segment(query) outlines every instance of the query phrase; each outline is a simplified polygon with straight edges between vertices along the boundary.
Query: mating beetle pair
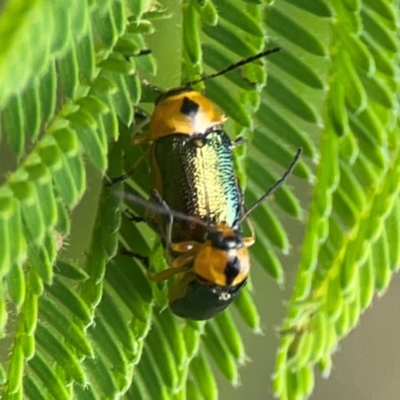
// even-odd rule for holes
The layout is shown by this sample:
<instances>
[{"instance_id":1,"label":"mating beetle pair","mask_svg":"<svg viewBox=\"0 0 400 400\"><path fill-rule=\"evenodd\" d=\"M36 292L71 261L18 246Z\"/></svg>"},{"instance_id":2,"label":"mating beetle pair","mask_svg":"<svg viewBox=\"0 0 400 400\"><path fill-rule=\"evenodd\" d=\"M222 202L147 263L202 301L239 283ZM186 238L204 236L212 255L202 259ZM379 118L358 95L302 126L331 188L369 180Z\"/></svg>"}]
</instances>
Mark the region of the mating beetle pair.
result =
<instances>
[{"instance_id":1,"label":"mating beetle pair","mask_svg":"<svg viewBox=\"0 0 400 400\"><path fill-rule=\"evenodd\" d=\"M254 243L254 236L242 237L241 223L255 207L280 186L293 169L300 155L300 150L285 175L252 207L245 213L242 192L234 173L232 151L237 142L232 142L222 127L226 118L212 102L200 93L190 88L196 81L185 87L169 90L157 99L154 111L150 119L149 133L145 139L152 141L150 152L151 173L154 192L152 209L156 211L150 221L164 239L166 254L171 267L152 276L152 280L161 281L177 276L169 292L170 309L179 316L197 320L209 319L226 308L245 286L250 268L250 260L247 248ZM214 77L278 50L272 49L241 61L218 73L204 78L199 81Z\"/></svg>"}]
</instances>

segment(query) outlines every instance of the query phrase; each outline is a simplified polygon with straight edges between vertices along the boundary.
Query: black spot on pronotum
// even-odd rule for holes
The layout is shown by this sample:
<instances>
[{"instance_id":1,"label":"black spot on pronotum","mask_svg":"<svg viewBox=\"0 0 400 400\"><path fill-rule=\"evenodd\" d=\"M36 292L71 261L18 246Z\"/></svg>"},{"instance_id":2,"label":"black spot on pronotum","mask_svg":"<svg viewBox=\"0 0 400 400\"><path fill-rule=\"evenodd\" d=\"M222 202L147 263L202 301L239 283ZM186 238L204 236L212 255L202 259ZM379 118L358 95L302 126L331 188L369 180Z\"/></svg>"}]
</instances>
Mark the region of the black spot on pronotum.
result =
<instances>
[{"instance_id":1,"label":"black spot on pronotum","mask_svg":"<svg viewBox=\"0 0 400 400\"><path fill-rule=\"evenodd\" d=\"M199 108L199 104L191 100L187 97L184 97L182 104L180 109L181 113L187 116L192 119L195 118L198 112Z\"/></svg>"},{"instance_id":2,"label":"black spot on pronotum","mask_svg":"<svg viewBox=\"0 0 400 400\"><path fill-rule=\"evenodd\" d=\"M241 268L240 267L240 261L237 256L236 256L229 258L229 259L226 265L224 273L226 277L226 282L227 286L230 286L240 272Z\"/></svg>"}]
</instances>

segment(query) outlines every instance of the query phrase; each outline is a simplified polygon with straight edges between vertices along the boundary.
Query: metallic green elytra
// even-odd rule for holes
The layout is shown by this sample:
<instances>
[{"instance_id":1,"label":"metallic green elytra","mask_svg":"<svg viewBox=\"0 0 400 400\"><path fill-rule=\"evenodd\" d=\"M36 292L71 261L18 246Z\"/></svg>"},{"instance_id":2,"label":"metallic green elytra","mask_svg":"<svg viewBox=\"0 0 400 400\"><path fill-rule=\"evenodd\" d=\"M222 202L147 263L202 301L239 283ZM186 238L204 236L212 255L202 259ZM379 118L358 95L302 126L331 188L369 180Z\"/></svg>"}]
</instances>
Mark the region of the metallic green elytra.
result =
<instances>
[{"instance_id":1,"label":"metallic green elytra","mask_svg":"<svg viewBox=\"0 0 400 400\"><path fill-rule=\"evenodd\" d=\"M231 140L223 130L216 130L203 135L192 136L176 134L164 137L154 142L151 157L151 162L153 186L170 208L191 216L195 216L207 223L214 226L223 221L233 229L239 229L239 223L241 207L241 193L234 174L231 145ZM204 241L205 227L177 219L174 223L172 242L191 240Z\"/></svg>"}]
</instances>

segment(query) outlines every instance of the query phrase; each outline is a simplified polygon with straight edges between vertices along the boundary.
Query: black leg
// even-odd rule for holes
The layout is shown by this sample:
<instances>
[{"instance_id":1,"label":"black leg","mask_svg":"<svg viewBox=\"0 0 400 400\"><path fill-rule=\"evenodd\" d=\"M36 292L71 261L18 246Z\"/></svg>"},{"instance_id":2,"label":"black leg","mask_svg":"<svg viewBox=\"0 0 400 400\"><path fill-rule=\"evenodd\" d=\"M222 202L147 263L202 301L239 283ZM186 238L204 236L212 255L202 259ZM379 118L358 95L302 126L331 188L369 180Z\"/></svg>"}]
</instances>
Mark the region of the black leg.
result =
<instances>
[{"instance_id":1,"label":"black leg","mask_svg":"<svg viewBox=\"0 0 400 400\"><path fill-rule=\"evenodd\" d=\"M119 253L122 255L132 257L137 259L141 261L144 265L146 269L149 269L150 264L149 263L149 258L140 254L136 253L133 252L123 247L119 249Z\"/></svg>"},{"instance_id":2,"label":"black leg","mask_svg":"<svg viewBox=\"0 0 400 400\"><path fill-rule=\"evenodd\" d=\"M110 188L119 183L121 183L128 179L132 176L133 173L129 172L120 176L112 178L107 178L110 180L106 183L106 187L109 188Z\"/></svg>"},{"instance_id":3,"label":"black leg","mask_svg":"<svg viewBox=\"0 0 400 400\"><path fill-rule=\"evenodd\" d=\"M140 108L136 107L134 110L134 116L135 120L144 120L148 118L149 116L145 111Z\"/></svg>"},{"instance_id":4,"label":"black leg","mask_svg":"<svg viewBox=\"0 0 400 400\"><path fill-rule=\"evenodd\" d=\"M135 54L135 56L142 56L147 55L152 53L151 49L144 49L139 52L140 53Z\"/></svg>"},{"instance_id":5,"label":"black leg","mask_svg":"<svg viewBox=\"0 0 400 400\"><path fill-rule=\"evenodd\" d=\"M137 216L133 214L130 210L126 209L124 212L125 215L128 220L132 222L137 223L143 222L146 220L143 217Z\"/></svg>"},{"instance_id":6,"label":"black leg","mask_svg":"<svg viewBox=\"0 0 400 400\"><path fill-rule=\"evenodd\" d=\"M243 137L239 137L237 138L233 141L231 143L232 148L235 148L236 147L244 144L247 143L247 139L246 141Z\"/></svg>"}]
</instances>

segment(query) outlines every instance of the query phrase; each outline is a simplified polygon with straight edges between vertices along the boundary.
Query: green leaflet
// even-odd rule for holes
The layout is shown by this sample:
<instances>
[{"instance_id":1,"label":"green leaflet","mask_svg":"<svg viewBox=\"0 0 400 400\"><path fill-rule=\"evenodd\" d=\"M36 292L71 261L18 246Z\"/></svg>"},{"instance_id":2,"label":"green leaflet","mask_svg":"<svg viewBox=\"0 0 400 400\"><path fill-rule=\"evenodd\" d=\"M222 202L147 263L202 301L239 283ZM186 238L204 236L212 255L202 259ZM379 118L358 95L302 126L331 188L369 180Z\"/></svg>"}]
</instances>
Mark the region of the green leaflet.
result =
<instances>
[{"instance_id":1,"label":"green leaflet","mask_svg":"<svg viewBox=\"0 0 400 400\"><path fill-rule=\"evenodd\" d=\"M216 384L214 377L211 372L211 367L207 359L201 351L193 360L190 367L191 368L190 372L192 377L193 377L193 381L188 380L187 386L187 398L191 398L191 394L202 396L199 398L208 399L218 399L218 392ZM190 383L194 381L195 388L191 390L190 385Z\"/></svg>"},{"instance_id":2,"label":"green leaflet","mask_svg":"<svg viewBox=\"0 0 400 400\"><path fill-rule=\"evenodd\" d=\"M291 4L304 10L314 14L321 17L331 17L332 13L330 7L324 2L320 0L315 1L312 5L306 0L284 0Z\"/></svg>"},{"instance_id":3,"label":"green leaflet","mask_svg":"<svg viewBox=\"0 0 400 400\"><path fill-rule=\"evenodd\" d=\"M57 64L57 66L60 71L61 77L62 75L61 83L64 92L66 96L71 98L75 98L76 92L78 88L79 82L79 68L77 56L75 48L72 46L70 50Z\"/></svg>"},{"instance_id":4,"label":"green leaflet","mask_svg":"<svg viewBox=\"0 0 400 400\"><path fill-rule=\"evenodd\" d=\"M325 56L326 52L324 46L320 40L312 34L308 32L308 30L304 28L296 21L289 18L276 8L270 8L267 13L267 20L268 26L281 36L293 43L299 46L309 53L319 56Z\"/></svg>"},{"instance_id":5,"label":"green leaflet","mask_svg":"<svg viewBox=\"0 0 400 400\"><path fill-rule=\"evenodd\" d=\"M329 79L330 88L325 101L325 119L329 123L325 126L323 147L326 153L322 152L314 196L320 199L313 204L303 247L307 248L303 253L297 282L286 324L296 327L296 334L281 340L274 387L280 398L307 397L312 389L313 375L312 366L317 365L324 375L328 375L332 365L331 353L336 348L338 341L357 325L361 312L372 302L374 290L386 290L398 251L393 251L386 227L386 221L395 221L396 206L388 192L390 187L397 192L399 188L392 178L398 154L398 132L391 122L393 105L393 95L397 91L396 74L390 65L391 54L397 45L389 37L389 29L395 29L384 6L381 11L386 15L385 22L359 1L335 4L338 38L332 39L330 49L333 65L337 65ZM342 20L356 30L350 35L341 33ZM336 47L350 50L338 56ZM317 301L315 306L306 311L307 301L310 305ZM340 135L337 148L333 135ZM303 307L301 321L295 318ZM362 30L357 30L357 25L362 21ZM290 374L285 366L286 361L290 367ZM373 73L375 66L380 72ZM350 19L354 20L355 24L349 24ZM330 140L330 151L327 145Z\"/></svg>"},{"instance_id":6,"label":"green leaflet","mask_svg":"<svg viewBox=\"0 0 400 400\"><path fill-rule=\"evenodd\" d=\"M17 309L20 309L23 303L25 296L25 281L23 272L21 266L17 264L13 264L15 265L11 265L11 271L7 276L7 280L8 294L13 302Z\"/></svg>"}]
</instances>

